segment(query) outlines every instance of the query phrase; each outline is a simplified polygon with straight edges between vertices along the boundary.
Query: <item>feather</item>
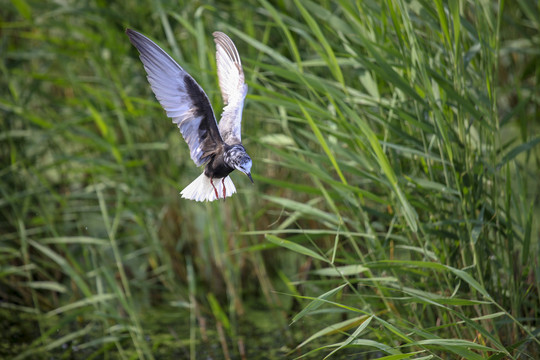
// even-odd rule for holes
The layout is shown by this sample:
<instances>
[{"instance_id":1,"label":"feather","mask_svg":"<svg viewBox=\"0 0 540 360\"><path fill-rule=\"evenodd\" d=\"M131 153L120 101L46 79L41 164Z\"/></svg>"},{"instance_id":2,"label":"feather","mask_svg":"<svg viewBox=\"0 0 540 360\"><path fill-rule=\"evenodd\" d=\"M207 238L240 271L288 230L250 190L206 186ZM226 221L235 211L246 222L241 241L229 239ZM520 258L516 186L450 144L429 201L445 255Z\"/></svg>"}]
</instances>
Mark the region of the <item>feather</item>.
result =
<instances>
[{"instance_id":1,"label":"feather","mask_svg":"<svg viewBox=\"0 0 540 360\"><path fill-rule=\"evenodd\" d=\"M231 196L236 193L236 189L229 175L223 179L211 179L203 173L198 177L184 189L180 193L183 198L200 202L205 201L213 201L219 198L223 198L224 191L223 187L225 187L225 197ZM215 196L217 191L218 197Z\"/></svg>"},{"instance_id":2,"label":"feather","mask_svg":"<svg viewBox=\"0 0 540 360\"><path fill-rule=\"evenodd\" d=\"M223 100L226 105L223 110L219 124L219 130L224 142L230 145L241 143L241 124L243 107L248 88L245 82L244 75L239 54L233 42L228 36L221 32L213 32L214 40L216 44L216 60L219 83Z\"/></svg>"},{"instance_id":3,"label":"feather","mask_svg":"<svg viewBox=\"0 0 540 360\"><path fill-rule=\"evenodd\" d=\"M140 53L140 57L146 71L148 80L157 99L165 110L167 114L178 127L189 147L192 160L199 166L209 161L211 156L222 148L223 141L218 129L216 119L208 97L198 83L163 50L152 41L143 35L128 28L126 32L130 40Z\"/></svg>"}]
</instances>

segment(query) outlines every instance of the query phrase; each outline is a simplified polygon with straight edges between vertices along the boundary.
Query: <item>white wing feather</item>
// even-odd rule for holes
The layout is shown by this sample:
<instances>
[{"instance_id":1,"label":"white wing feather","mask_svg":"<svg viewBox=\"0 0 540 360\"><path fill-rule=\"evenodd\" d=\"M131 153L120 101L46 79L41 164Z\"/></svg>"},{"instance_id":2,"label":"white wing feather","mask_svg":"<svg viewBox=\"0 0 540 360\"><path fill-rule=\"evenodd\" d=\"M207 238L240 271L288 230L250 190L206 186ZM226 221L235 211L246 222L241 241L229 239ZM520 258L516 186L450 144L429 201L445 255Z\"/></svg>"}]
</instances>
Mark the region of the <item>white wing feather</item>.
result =
<instances>
[{"instance_id":1,"label":"white wing feather","mask_svg":"<svg viewBox=\"0 0 540 360\"><path fill-rule=\"evenodd\" d=\"M219 130L222 138L229 145L241 143L241 124L244 101L248 89L245 83L244 75L239 54L233 42L228 36L221 32L213 32L216 45L216 58L219 83L223 100L226 105L223 110L219 124Z\"/></svg>"}]
</instances>

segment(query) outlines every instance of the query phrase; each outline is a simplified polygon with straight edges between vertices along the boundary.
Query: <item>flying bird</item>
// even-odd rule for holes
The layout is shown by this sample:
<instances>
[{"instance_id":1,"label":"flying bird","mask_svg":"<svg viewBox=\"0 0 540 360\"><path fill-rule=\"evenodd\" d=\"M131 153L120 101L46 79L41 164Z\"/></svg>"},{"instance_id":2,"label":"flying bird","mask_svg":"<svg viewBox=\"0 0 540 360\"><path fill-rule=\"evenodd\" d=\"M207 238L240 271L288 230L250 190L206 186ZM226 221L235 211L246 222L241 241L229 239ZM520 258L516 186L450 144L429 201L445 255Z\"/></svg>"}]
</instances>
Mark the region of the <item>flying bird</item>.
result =
<instances>
[{"instance_id":1,"label":"flying bird","mask_svg":"<svg viewBox=\"0 0 540 360\"><path fill-rule=\"evenodd\" d=\"M125 30L131 42L138 50L152 90L167 115L178 127L189 148L191 158L197 166L205 165L203 173L180 192L183 198L199 201L212 201L230 196L235 193L236 189L229 175L235 169L245 173L253 183L251 172L252 162L241 142L241 123L244 100L248 89L246 84L239 54L233 42L226 34L217 31L213 33L216 49L217 72L222 96L225 106L218 126L211 103L201 86L170 56L149 38L131 29Z\"/></svg>"}]
</instances>

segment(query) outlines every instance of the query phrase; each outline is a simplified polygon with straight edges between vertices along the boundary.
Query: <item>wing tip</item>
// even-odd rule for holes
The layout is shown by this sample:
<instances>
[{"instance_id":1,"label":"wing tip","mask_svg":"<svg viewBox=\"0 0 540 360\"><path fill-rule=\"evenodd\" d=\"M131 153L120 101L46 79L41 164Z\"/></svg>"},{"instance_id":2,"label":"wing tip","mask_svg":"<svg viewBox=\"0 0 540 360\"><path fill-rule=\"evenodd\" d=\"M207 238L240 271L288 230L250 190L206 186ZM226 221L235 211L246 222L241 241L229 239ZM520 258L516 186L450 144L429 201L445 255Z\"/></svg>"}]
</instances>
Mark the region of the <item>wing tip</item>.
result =
<instances>
[{"instance_id":1,"label":"wing tip","mask_svg":"<svg viewBox=\"0 0 540 360\"><path fill-rule=\"evenodd\" d=\"M230 37L226 34L219 31L215 31L211 34L214 36L214 41L217 46L221 46L225 51L230 59L234 62L241 65L240 56L236 47L234 43Z\"/></svg>"},{"instance_id":2,"label":"wing tip","mask_svg":"<svg viewBox=\"0 0 540 360\"><path fill-rule=\"evenodd\" d=\"M220 31L215 31L211 34L216 38L222 36L229 37L226 34Z\"/></svg>"},{"instance_id":3,"label":"wing tip","mask_svg":"<svg viewBox=\"0 0 540 360\"><path fill-rule=\"evenodd\" d=\"M125 30L126 36L127 34L130 38L134 36L140 35L141 34L136 31L130 28L126 28Z\"/></svg>"},{"instance_id":4,"label":"wing tip","mask_svg":"<svg viewBox=\"0 0 540 360\"><path fill-rule=\"evenodd\" d=\"M138 49L139 49L139 45L145 40L150 40L140 33L132 29L128 28L126 28L125 32L127 36L128 36L131 43Z\"/></svg>"}]
</instances>

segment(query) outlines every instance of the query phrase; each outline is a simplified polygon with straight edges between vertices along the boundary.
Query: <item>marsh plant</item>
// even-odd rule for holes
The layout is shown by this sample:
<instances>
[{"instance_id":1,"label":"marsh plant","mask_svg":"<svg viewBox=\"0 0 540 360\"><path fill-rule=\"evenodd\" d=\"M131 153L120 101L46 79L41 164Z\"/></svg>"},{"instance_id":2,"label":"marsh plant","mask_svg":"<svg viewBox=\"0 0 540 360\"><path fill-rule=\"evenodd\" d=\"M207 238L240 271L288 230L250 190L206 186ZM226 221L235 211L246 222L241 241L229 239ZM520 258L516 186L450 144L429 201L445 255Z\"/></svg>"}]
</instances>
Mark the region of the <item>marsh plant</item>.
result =
<instances>
[{"instance_id":1,"label":"marsh plant","mask_svg":"<svg viewBox=\"0 0 540 360\"><path fill-rule=\"evenodd\" d=\"M226 358L533 359L539 357L539 145L539 7L534 1L324 1L158 1L84 1L46 2L14 0L3 5L0 33L0 317L2 357L19 359L80 358ZM187 146L150 91L139 59L124 32L130 26L155 40L205 89L217 115L221 110L212 31L226 32L239 48L248 88L241 137L253 160L253 187L245 176L232 176L239 192L225 201L197 203L181 199L179 191L201 172L192 166Z\"/></svg>"}]
</instances>

